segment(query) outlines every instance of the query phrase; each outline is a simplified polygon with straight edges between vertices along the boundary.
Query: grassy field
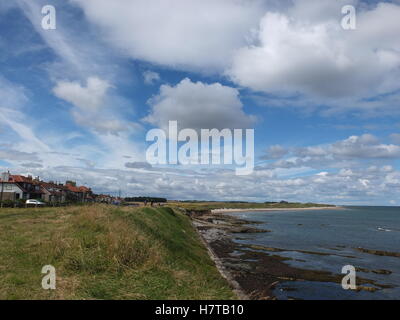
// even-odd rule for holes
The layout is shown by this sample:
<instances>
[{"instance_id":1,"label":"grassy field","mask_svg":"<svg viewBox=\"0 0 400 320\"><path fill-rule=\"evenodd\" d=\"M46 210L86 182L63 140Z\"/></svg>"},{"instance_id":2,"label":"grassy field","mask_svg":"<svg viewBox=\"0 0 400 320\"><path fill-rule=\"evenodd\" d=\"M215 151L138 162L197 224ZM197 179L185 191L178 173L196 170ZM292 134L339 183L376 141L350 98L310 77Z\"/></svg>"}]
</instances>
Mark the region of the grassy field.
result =
<instances>
[{"instance_id":1,"label":"grassy field","mask_svg":"<svg viewBox=\"0 0 400 320\"><path fill-rule=\"evenodd\" d=\"M102 205L83 207L28 209L0 209L0 299L232 299L236 298L226 282L219 274L186 216L169 208L120 208ZM42 277L41 270L44 265L52 265L56 268L57 278L57 290L42 290L41 285Z\"/></svg>"},{"instance_id":2,"label":"grassy field","mask_svg":"<svg viewBox=\"0 0 400 320\"><path fill-rule=\"evenodd\" d=\"M253 208L251 209L272 208L300 208L321 207L325 207L334 206L325 204L307 203L250 203L228 202L169 202L169 205L193 210L210 209L219 209L223 208L236 209L246 209Z\"/></svg>"}]
</instances>

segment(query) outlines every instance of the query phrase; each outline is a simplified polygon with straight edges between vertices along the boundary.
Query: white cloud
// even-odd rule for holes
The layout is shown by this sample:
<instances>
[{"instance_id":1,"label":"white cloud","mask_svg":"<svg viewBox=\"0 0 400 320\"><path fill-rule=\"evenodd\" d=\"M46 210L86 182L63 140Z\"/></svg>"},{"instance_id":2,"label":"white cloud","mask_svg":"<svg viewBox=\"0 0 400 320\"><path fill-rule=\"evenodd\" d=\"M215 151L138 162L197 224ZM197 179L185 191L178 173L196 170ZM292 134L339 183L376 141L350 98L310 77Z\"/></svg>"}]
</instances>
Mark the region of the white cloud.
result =
<instances>
[{"instance_id":1,"label":"white cloud","mask_svg":"<svg viewBox=\"0 0 400 320\"><path fill-rule=\"evenodd\" d=\"M123 131L127 131L129 128L126 124L116 119L111 119L106 116L100 114L86 113L79 111L75 109L72 112L73 117L78 125L95 130L98 134L105 134L110 133L116 135ZM134 125L131 126L133 129Z\"/></svg>"},{"instance_id":2,"label":"white cloud","mask_svg":"<svg viewBox=\"0 0 400 320\"><path fill-rule=\"evenodd\" d=\"M43 165L39 163L29 162L31 163L25 163L21 164L22 167L29 168L43 168Z\"/></svg>"},{"instance_id":3,"label":"white cloud","mask_svg":"<svg viewBox=\"0 0 400 320\"><path fill-rule=\"evenodd\" d=\"M393 187L396 186L400 186L400 172L398 171L394 171L389 173L385 176L385 182L388 184Z\"/></svg>"},{"instance_id":4,"label":"white cloud","mask_svg":"<svg viewBox=\"0 0 400 320\"><path fill-rule=\"evenodd\" d=\"M107 41L134 59L138 59L175 68L191 69L199 71L209 71L222 70L228 63L233 51L237 48L246 44L248 39L251 35L251 29L257 25L263 11L263 1L255 0L243 1L219 0L221 1L207 0L200 1L192 0L174 0L170 1L158 0L151 1L139 0L126 1L122 0L72 0L82 8L89 20L100 27Z\"/></svg>"},{"instance_id":5,"label":"white cloud","mask_svg":"<svg viewBox=\"0 0 400 320\"><path fill-rule=\"evenodd\" d=\"M19 109L27 103L28 101L25 88L22 87L10 82L0 74L0 95L1 99L0 104L0 108Z\"/></svg>"},{"instance_id":6,"label":"white cloud","mask_svg":"<svg viewBox=\"0 0 400 320\"><path fill-rule=\"evenodd\" d=\"M38 161L38 157L36 153L29 153L11 149L0 149L0 160L4 160L19 161L23 160L24 161L28 160L33 161Z\"/></svg>"},{"instance_id":7,"label":"white cloud","mask_svg":"<svg viewBox=\"0 0 400 320\"><path fill-rule=\"evenodd\" d=\"M330 147L328 152L330 152L335 156L341 158L350 158L373 159L393 159L400 158L400 146L391 144L381 144L377 138L369 134L365 134L361 136L352 136L347 139L343 141L338 142L334 144Z\"/></svg>"},{"instance_id":8,"label":"white cloud","mask_svg":"<svg viewBox=\"0 0 400 320\"><path fill-rule=\"evenodd\" d=\"M269 164L259 167L259 169L284 168L284 169L303 168L325 169L328 168L342 168L339 175L352 175L352 168L358 168L366 163L378 163L384 164L379 172L381 174L393 171L393 167L384 163L400 159L400 146L393 144L385 144L380 142L378 138L370 134L366 134L359 136L352 136L346 139L329 144L297 148L291 148L284 154L290 156L286 159L281 159ZM370 172L378 173L376 166L372 166L367 169ZM270 157L265 157L262 159L273 159Z\"/></svg>"},{"instance_id":9,"label":"white cloud","mask_svg":"<svg viewBox=\"0 0 400 320\"><path fill-rule=\"evenodd\" d=\"M169 121L178 121L178 125L181 129L185 128L200 129L210 129L215 128L219 129L228 128L248 128L254 123L255 119L253 116L246 115L243 110L243 105L239 98L239 92L237 89L222 85L218 83L211 84L207 84L200 82L193 82L188 77L175 86L163 85L160 88L160 93L149 101L151 108L151 113L144 120L167 131Z\"/></svg>"},{"instance_id":10,"label":"white cloud","mask_svg":"<svg viewBox=\"0 0 400 320\"><path fill-rule=\"evenodd\" d=\"M24 114L25 109L29 101L28 96L29 94L26 88L17 85L0 76L0 94L1 98L0 107L0 125L4 128L1 133L1 142L7 142L0 145L0 159L10 161L13 165L22 161L29 161L42 162L41 154L52 150L35 132L35 127L37 120ZM48 160L52 157L47 157Z\"/></svg>"},{"instance_id":11,"label":"white cloud","mask_svg":"<svg viewBox=\"0 0 400 320\"><path fill-rule=\"evenodd\" d=\"M32 124L28 122L26 118L22 112L18 111L18 107L21 107L17 105L15 109L11 106L11 108L0 108L0 123L4 124L14 132L18 136L21 141L18 145L18 150L22 150L24 152L36 152L40 151L44 152L50 150L49 146L36 136L32 127Z\"/></svg>"},{"instance_id":12,"label":"white cloud","mask_svg":"<svg viewBox=\"0 0 400 320\"><path fill-rule=\"evenodd\" d=\"M388 3L381 3L375 8L368 10L359 9L357 13L357 30L345 31L340 25L342 1L318 1L302 0L285 12L268 12L261 21L258 36L259 43L241 48L235 55L233 64L228 73L234 81L253 90L288 95L286 94L300 93L311 96L324 98L365 97L391 91L399 88L400 46L400 38L396 35L400 29L400 6Z\"/></svg>"},{"instance_id":13,"label":"white cloud","mask_svg":"<svg viewBox=\"0 0 400 320\"><path fill-rule=\"evenodd\" d=\"M107 91L111 86L107 81L100 79L96 77L88 77L86 86L82 86L79 82L75 82L59 81L53 91L56 96L64 100L69 102L79 108L83 110L96 111L102 107L104 107L104 101Z\"/></svg>"},{"instance_id":14,"label":"white cloud","mask_svg":"<svg viewBox=\"0 0 400 320\"><path fill-rule=\"evenodd\" d=\"M160 81L160 75L156 72L148 70L144 72L143 71L143 76L145 84L152 85L156 82Z\"/></svg>"},{"instance_id":15,"label":"white cloud","mask_svg":"<svg viewBox=\"0 0 400 320\"><path fill-rule=\"evenodd\" d=\"M116 113L118 109L114 106L110 105L111 101L107 94L108 90L112 87L107 81L96 77L89 77L85 86L77 82L59 81L53 89L53 93L59 98L64 100L70 103L76 107L71 110L72 115L77 124L90 128L101 134L118 134L123 131L128 131L134 128L135 124L121 120Z\"/></svg>"},{"instance_id":16,"label":"white cloud","mask_svg":"<svg viewBox=\"0 0 400 320\"><path fill-rule=\"evenodd\" d=\"M288 152L289 151L285 148L279 145L273 145L268 148L265 155L261 158L265 160L277 159L281 158L287 154Z\"/></svg>"}]
</instances>

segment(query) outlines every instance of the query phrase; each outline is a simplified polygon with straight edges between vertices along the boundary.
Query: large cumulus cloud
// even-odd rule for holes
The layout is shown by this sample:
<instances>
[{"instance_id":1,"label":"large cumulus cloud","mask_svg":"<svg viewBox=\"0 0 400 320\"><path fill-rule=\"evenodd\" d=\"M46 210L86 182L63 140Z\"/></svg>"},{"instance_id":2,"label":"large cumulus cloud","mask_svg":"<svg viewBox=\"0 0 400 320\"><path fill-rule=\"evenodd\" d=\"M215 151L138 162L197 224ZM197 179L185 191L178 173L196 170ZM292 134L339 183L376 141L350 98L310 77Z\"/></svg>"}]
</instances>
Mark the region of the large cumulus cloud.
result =
<instances>
[{"instance_id":1,"label":"large cumulus cloud","mask_svg":"<svg viewBox=\"0 0 400 320\"><path fill-rule=\"evenodd\" d=\"M165 85L161 86L159 94L152 98L149 102L151 110L150 115L145 118L146 121L167 131L169 121L178 121L178 124L181 129L186 128L199 129L250 128L255 121L255 117L245 114L243 110L243 105L239 97L239 92L237 89L222 85L219 83L208 84L201 82L193 82L187 77L175 86Z\"/></svg>"},{"instance_id":2,"label":"large cumulus cloud","mask_svg":"<svg viewBox=\"0 0 400 320\"><path fill-rule=\"evenodd\" d=\"M320 1L311 3L303 0L286 13L269 12L262 18L258 32L258 44L239 49L235 55L233 64L227 74L239 84L259 91L286 94L298 93L321 98L365 97L395 90L399 88L400 38L396 35L400 27L400 6L388 3L379 3L375 9L358 10L356 30L344 30L340 23L341 1Z\"/></svg>"}]
</instances>

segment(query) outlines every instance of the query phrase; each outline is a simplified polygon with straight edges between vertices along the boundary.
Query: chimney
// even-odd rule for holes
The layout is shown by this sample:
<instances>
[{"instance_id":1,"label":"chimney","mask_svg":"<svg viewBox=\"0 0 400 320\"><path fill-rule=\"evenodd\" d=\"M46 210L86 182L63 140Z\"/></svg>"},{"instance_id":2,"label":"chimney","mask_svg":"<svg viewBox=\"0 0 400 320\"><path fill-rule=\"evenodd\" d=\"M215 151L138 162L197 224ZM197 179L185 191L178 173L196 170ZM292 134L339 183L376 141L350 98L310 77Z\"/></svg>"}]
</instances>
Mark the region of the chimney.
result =
<instances>
[{"instance_id":1,"label":"chimney","mask_svg":"<svg viewBox=\"0 0 400 320\"><path fill-rule=\"evenodd\" d=\"M1 174L1 177L0 177L3 182L8 182L10 178L10 174L9 171L7 172L5 172Z\"/></svg>"}]
</instances>

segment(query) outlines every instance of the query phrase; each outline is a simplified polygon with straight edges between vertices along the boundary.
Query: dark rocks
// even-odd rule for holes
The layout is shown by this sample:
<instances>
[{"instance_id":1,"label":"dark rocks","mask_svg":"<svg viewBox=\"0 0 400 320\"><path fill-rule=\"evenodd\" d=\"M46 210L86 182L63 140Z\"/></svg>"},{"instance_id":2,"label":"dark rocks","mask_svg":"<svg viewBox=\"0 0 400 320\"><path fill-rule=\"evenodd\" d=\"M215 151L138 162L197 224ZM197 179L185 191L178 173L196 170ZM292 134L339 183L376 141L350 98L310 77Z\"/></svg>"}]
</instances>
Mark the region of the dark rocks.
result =
<instances>
[{"instance_id":1,"label":"dark rocks","mask_svg":"<svg viewBox=\"0 0 400 320\"><path fill-rule=\"evenodd\" d=\"M385 256L400 257L400 253L398 252L392 252L379 250L375 250L367 249L359 247L355 249L361 252L380 256Z\"/></svg>"}]
</instances>

